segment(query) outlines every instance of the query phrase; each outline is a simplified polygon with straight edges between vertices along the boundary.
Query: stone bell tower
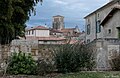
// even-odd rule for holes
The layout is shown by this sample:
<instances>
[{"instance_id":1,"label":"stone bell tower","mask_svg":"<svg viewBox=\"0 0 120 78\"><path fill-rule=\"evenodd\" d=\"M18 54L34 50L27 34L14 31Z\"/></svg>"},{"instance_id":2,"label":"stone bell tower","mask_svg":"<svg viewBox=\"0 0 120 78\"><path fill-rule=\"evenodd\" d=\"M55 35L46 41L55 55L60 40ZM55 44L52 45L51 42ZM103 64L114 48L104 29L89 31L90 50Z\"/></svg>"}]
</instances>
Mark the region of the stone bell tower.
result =
<instances>
[{"instance_id":1,"label":"stone bell tower","mask_svg":"<svg viewBox=\"0 0 120 78\"><path fill-rule=\"evenodd\" d=\"M59 30L64 29L64 17L59 15L55 15L57 16L53 16L53 27L52 25L53 29L55 29Z\"/></svg>"}]
</instances>

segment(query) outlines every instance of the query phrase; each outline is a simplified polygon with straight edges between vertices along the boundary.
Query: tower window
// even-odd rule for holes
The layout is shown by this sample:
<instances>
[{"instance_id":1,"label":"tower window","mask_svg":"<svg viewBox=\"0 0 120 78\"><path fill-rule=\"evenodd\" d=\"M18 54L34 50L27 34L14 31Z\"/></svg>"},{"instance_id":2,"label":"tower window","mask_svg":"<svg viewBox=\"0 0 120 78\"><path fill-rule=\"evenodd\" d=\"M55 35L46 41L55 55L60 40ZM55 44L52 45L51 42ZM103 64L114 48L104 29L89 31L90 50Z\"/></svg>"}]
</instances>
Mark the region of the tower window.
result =
<instances>
[{"instance_id":1,"label":"tower window","mask_svg":"<svg viewBox=\"0 0 120 78\"><path fill-rule=\"evenodd\" d=\"M108 34L112 33L111 32L111 29L108 29Z\"/></svg>"}]
</instances>

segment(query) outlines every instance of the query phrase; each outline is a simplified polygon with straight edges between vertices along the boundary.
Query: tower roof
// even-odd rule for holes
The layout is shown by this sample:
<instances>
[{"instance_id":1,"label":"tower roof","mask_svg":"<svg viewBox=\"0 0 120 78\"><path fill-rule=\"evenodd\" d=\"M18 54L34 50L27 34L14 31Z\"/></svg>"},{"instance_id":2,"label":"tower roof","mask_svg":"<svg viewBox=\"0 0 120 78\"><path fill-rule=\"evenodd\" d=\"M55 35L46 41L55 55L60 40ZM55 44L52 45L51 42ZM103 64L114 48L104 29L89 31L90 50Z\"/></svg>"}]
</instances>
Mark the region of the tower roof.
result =
<instances>
[{"instance_id":1,"label":"tower roof","mask_svg":"<svg viewBox=\"0 0 120 78\"><path fill-rule=\"evenodd\" d=\"M55 16L52 17L63 17L65 16L57 15Z\"/></svg>"}]
</instances>

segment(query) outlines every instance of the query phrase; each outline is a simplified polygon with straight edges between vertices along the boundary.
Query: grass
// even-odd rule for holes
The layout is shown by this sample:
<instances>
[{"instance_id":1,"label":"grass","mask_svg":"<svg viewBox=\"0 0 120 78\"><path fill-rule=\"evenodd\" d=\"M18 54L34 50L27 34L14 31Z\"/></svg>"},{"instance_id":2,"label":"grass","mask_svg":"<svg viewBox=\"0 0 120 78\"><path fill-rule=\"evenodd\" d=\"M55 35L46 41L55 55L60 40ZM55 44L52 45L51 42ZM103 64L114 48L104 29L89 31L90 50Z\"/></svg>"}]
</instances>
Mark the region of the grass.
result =
<instances>
[{"instance_id":1,"label":"grass","mask_svg":"<svg viewBox=\"0 0 120 78\"><path fill-rule=\"evenodd\" d=\"M81 72L79 73L75 73L65 74L58 77L59 78L120 78L120 72Z\"/></svg>"}]
</instances>

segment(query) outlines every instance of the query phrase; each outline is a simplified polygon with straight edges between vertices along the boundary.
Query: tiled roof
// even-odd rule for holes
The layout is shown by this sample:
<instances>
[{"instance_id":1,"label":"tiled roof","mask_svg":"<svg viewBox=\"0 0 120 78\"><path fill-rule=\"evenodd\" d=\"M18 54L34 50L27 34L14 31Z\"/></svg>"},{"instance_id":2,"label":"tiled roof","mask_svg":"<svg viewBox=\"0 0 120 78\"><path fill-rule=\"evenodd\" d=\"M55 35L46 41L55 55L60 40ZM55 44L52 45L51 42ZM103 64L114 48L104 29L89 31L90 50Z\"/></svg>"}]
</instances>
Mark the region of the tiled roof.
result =
<instances>
[{"instance_id":1,"label":"tiled roof","mask_svg":"<svg viewBox=\"0 0 120 78\"><path fill-rule=\"evenodd\" d=\"M58 41L65 40L65 38L61 38L51 37L39 37L38 40L44 41L42 40L51 41Z\"/></svg>"},{"instance_id":2,"label":"tiled roof","mask_svg":"<svg viewBox=\"0 0 120 78\"><path fill-rule=\"evenodd\" d=\"M55 17L64 17L60 15L55 15L57 16L52 16Z\"/></svg>"},{"instance_id":3,"label":"tiled roof","mask_svg":"<svg viewBox=\"0 0 120 78\"><path fill-rule=\"evenodd\" d=\"M66 29L62 29L61 32L65 33L66 32L70 32L75 30L75 28L64 28Z\"/></svg>"},{"instance_id":4,"label":"tiled roof","mask_svg":"<svg viewBox=\"0 0 120 78\"><path fill-rule=\"evenodd\" d=\"M67 40L65 38L61 38L53 37L38 37L30 36L26 36L26 39L29 39L42 41L58 41Z\"/></svg>"},{"instance_id":5,"label":"tiled roof","mask_svg":"<svg viewBox=\"0 0 120 78\"><path fill-rule=\"evenodd\" d=\"M38 26L32 29L44 29L42 30L47 29L48 31L48 28L43 26Z\"/></svg>"},{"instance_id":6,"label":"tiled roof","mask_svg":"<svg viewBox=\"0 0 120 78\"><path fill-rule=\"evenodd\" d=\"M26 30L26 31L33 30L48 30L50 29L44 26L37 26L32 28Z\"/></svg>"},{"instance_id":7,"label":"tiled roof","mask_svg":"<svg viewBox=\"0 0 120 78\"><path fill-rule=\"evenodd\" d=\"M78 40L70 40L69 44L73 44L78 43Z\"/></svg>"},{"instance_id":8,"label":"tiled roof","mask_svg":"<svg viewBox=\"0 0 120 78\"><path fill-rule=\"evenodd\" d=\"M62 31L55 29L51 29L50 32L62 33Z\"/></svg>"}]
</instances>

